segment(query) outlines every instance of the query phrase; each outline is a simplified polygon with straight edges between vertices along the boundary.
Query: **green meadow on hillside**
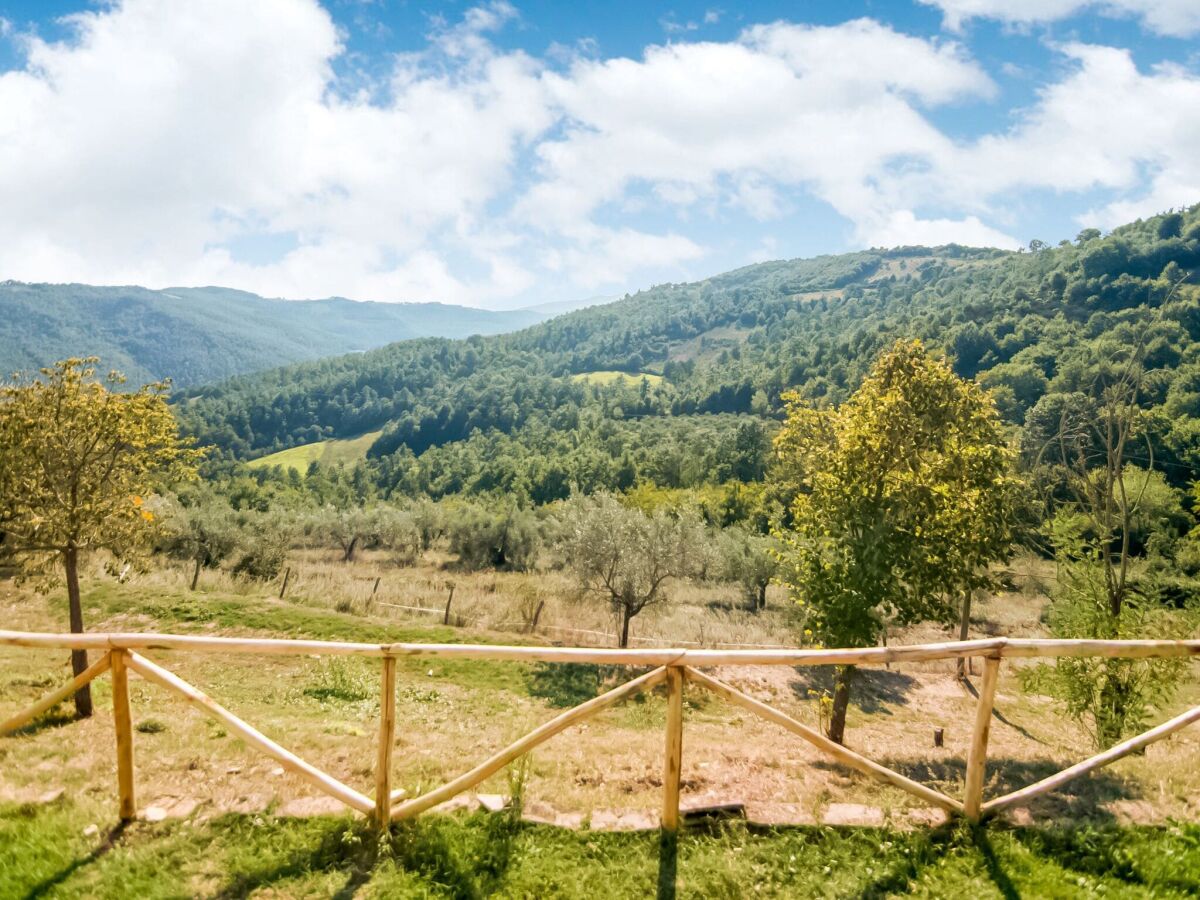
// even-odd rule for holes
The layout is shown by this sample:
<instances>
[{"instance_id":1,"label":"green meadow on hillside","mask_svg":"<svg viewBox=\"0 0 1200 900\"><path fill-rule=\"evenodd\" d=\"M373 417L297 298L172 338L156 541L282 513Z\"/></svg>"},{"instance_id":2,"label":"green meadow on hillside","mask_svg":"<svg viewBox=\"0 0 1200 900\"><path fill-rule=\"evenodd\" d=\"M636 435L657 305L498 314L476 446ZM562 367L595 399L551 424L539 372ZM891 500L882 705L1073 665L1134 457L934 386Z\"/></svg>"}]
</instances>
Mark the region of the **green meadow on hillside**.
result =
<instances>
[{"instance_id":1,"label":"green meadow on hillside","mask_svg":"<svg viewBox=\"0 0 1200 900\"><path fill-rule=\"evenodd\" d=\"M295 470L302 475L306 473L310 465L315 462L325 466L349 465L366 458L368 450L382 432L376 431L367 433L356 438L326 440L298 446L259 458L250 462L248 467L255 469L278 467Z\"/></svg>"}]
</instances>

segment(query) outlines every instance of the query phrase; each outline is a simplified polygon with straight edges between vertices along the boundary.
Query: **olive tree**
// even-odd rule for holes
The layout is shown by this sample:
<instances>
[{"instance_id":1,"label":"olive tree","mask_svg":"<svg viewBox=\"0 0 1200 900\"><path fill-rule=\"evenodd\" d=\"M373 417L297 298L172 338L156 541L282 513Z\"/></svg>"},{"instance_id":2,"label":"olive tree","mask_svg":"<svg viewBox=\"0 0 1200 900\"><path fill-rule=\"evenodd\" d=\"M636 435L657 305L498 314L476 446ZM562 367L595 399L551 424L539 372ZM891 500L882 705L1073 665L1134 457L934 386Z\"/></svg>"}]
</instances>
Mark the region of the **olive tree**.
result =
<instances>
[{"instance_id":1,"label":"olive tree","mask_svg":"<svg viewBox=\"0 0 1200 900\"><path fill-rule=\"evenodd\" d=\"M173 557L190 562L194 565L189 589L196 591L202 568L215 568L235 551L239 543L239 527L233 510L221 499L210 496L187 498L187 504L176 498L162 497L151 507L160 524L160 548Z\"/></svg>"},{"instance_id":2,"label":"olive tree","mask_svg":"<svg viewBox=\"0 0 1200 900\"><path fill-rule=\"evenodd\" d=\"M723 530L717 543L719 554L719 570L721 577L740 586L750 611L757 612L766 608L766 594L767 588L778 572L778 542L770 537L754 533L744 527L735 525Z\"/></svg>"},{"instance_id":3,"label":"olive tree","mask_svg":"<svg viewBox=\"0 0 1200 900\"><path fill-rule=\"evenodd\" d=\"M930 355L918 341L899 342L882 355L854 395L838 408L815 410L794 393L786 397L788 417L776 441L777 477L797 486L791 509L791 529L782 533L782 577L804 613L805 625L827 647L865 647L877 644L886 620L902 624L925 620L953 621L965 594L992 584L987 565L1008 555L1012 534L1010 458L992 398L976 384L957 377L947 363ZM855 667L839 669L828 735L841 743Z\"/></svg>"},{"instance_id":4,"label":"olive tree","mask_svg":"<svg viewBox=\"0 0 1200 900\"><path fill-rule=\"evenodd\" d=\"M146 385L135 391L121 390L125 380L115 372L100 380L95 375L96 358L65 360L31 378L14 377L0 387L0 532L5 533L4 552L17 564L19 575L48 586L62 576L66 583L71 632L84 631L78 571L81 559L89 553L106 550L116 562L135 559L152 543L154 515L145 503L150 494L165 483L193 478L199 454L182 440L173 414L166 400L166 383ZM78 716L91 715L90 690L85 686L74 697ZM86 650L72 651L72 668L76 675L87 669Z\"/></svg>"},{"instance_id":5,"label":"olive tree","mask_svg":"<svg viewBox=\"0 0 1200 900\"><path fill-rule=\"evenodd\" d=\"M684 511L674 514L662 509L650 515L624 506L611 494L599 493L589 497L577 496L566 502L559 517L557 546L585 590L606 599L619 619L619 647L628 647L630 621L649 606L664 602L666 598L664 588L669 579L690 576L698 570L706 532L695 512Z\"/></svg>"}]
</instances>

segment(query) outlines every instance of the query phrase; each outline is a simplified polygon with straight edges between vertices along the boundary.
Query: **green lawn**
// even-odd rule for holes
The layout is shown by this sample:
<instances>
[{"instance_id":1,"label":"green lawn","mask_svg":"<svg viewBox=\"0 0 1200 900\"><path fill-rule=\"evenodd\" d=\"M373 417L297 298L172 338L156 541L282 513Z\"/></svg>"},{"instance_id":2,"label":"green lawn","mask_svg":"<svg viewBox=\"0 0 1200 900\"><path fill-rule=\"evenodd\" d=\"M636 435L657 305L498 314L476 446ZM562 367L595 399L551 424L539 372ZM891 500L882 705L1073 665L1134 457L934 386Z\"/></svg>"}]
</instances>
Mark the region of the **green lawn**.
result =
<instances>
[{"instance_id":1,"label":"green lawn","mask_svg":"<svg viewBox=\"0 0 1200 900\"><path fill-rule=\"evenodd\" d=\"M85 810L63 802L44 807L0 807L0 897L329 897L576 897L639 898L653 895L661 872L658 834L574 832L520 823L504 815L432 816L397 828L384 845L349 818L282 819L228 815L205 822L137 824L114 836L110 820L89 836L83 830L98 821ZM943 829L935 832L803 827L757 830L735 823L681 837L676 864L680 897L969 897L973 898L1188 897L1200 892L1200 825L1180 825L1155 828L1023 829Z\"/></svg>"},{"instance_id":2,"label":"green lawn","mask_svg":"<svg viewBox=\"0 0 1200 900\"><path fill-rule=\"evenodd\" d=\"M291 448L256 459L247 464L252 468L267 468L277 466L295 469L301 474L306 474L309 464L315 461L325 466L334 466L340 464L350 464L365 458L368 450L382 432L374 431L355 438L326 440Z\"/></svg>"}]
</instances>

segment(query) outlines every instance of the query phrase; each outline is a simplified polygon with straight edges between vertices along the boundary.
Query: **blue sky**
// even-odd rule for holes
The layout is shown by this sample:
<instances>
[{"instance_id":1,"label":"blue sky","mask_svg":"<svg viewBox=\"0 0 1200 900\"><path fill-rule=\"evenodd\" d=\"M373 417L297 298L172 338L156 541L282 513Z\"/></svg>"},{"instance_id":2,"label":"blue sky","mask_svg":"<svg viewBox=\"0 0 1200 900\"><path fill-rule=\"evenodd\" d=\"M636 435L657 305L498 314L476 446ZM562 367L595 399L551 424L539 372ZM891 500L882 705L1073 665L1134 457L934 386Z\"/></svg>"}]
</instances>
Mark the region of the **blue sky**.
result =
<instances>
[{"instance_id":1,"label":"blue sky","mask_svg":"<svg viewBox=\"0 0 1200 900\"><path fill-rule=\"evenodd\" d=\"M623 293L655 282L691 280L755 261L909 243L956 242L1016 247L1036 238L1052 242L1200 199L1200 5L1192 0L933 0L856 3L404 3L387 0L126 1L100 4L41 0L0 5L0 280L232 285L272 296L442 301L500 307Z\"/></svg>"}]
</instances>

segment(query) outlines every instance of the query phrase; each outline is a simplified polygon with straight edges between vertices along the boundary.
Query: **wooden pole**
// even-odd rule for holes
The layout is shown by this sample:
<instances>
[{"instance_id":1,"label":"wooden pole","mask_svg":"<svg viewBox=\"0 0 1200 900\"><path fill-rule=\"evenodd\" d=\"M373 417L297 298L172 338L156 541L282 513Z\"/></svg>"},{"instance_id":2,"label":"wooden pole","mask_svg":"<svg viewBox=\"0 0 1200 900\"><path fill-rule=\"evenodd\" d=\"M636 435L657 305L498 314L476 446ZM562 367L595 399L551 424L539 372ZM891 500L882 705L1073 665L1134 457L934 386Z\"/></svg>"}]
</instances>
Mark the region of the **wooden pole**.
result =
<instances>
[{"instance_id":1,"label":"wooden pole","mask_svg":"<svg viewBox=\"0 0 1200 900\"><path fill-rule=\"evenodd\" d=\"M682 753L682 729L683 671L681 667L672 666L667 669L667 712L663 782L663 800L661 827L667 831L677 831L679 824L680 788Z\"/></svg>"},{"instance_id":2,"label":"wooden pole","mask_svg":"<svg viewBox=\"0 0 1200 900\"><path fill-rule=\"evenodd\" d=\"M964 815L973 823L980 819L988 743L1000 662L998 657L987 657L984 661L984 670L976 710L975 724L967 760L963 807Z\"/></svg>"},{"instance_id":3,"label":"wooden pole","mask_svg":"<svg viewBox=\"0 0 1200 900\"><path fill-rule=\"evenodd\" d=\"M666 678L666 670L660 667L561 714L483 762L468 772L442 786L403 803L394 809L392 817L397 820L412 817L479 784L511 762L560 732L617 702L655 685Z\"/></svg>"},{"instance_id":4,"label":"wooden pole","mask_svg":"<svg viewBox=\"0 0 1200 900\"><path fill-rule=\"evenodd\" d=\"M1134 737L1071 767L1026 787L988 802L982 808L983 814L987 815L1053 790L1073 779L1137 751L1180 730L1189 725L1200 720L1200 705L1138 736Z\"/></svg>"},{"instance_id":5,"label":"wooden pole","mask_svg":"<svg viewBox=\"0 0 1200 900\"><path fill-rule=\"evenodd\" d=\"M450 625L450 612L455 588L455 584L449 584L449 596L445 608L443 621L443 625Z\"/></svg>"},{"instance_id":6,"label":"wooden pole","mask_svg":"<svg viewBox=\"0 0 1200 900\"><path fill-rule=\"evenodd\" d=\"M395 683L396 661L392 656L383 659L381 686L380 721L377 753L374 814L376 827L381 831L386 832L390 826L391 816L391 769L395 724Z\"/></svg>"},{"instance_id":7,"label":"wooden pole","mask_svg":"<svg viewBox=\"0 0 1200 900\"><path fill-rule=\"evenodd\" d=\"M587 662L612 665L705 667L751 665L817 666L830 665L878 665L901 662L918 662L978 655L1010 658L1071 656L1076 657L1137 658L1200 657L1200 640L1035 640L998 638L881 648L815 650L791 649L722 650L669 648L657 649L628 649L417 643L364 643L294 639L275 639L144 633L94 633L72 634L19 632L0 630L0 646L109 650L194 650L277 655L304 654L373 656L423 656L539 662Z\"/></svg>"},{"instance_id":8,"label":"wooden pole","mask_svg":"<svg viewBox=\"0 0 1200 900\"><path fill-rule=\"evenodd\" d=\"M132 821L136 814L133 760L133 734L128 689L127 660L128 651L114 650L110 654L112 658L112 692L116 745L119 804L119 817L122 822Z\"/></svg>"},{"instance_id":9,"label":"wooden pole","mask_svg":"<svg viewBox=\"0 0 1200 900\"><path fill-rule=\"evenodd\" d=\"M321 790L360 812L371 814L376 806L372 800L288 751L218 704L202 692L172 673L136 653L128 653L127 666L149 680L174 691L211 716L221 721L242 740L279 762L284 768L305 779Z\"/></svg>"},{"instance_id":10,"label":"wooden pole","mask_svg":"<svg viewBox=\"0 0 1200 900\"><path fill-rule=\"evenodd\" d=\"M891 783L910 793L948 811L962 813L962 804L958 801L871 760L832 741L824 735L769 706L714 678L689 667L686 671L687 679L708 689L730 701L794 733L846 765L859 771Z\"/></svg>"},{"instance_id":11,"label":"wooden pole","mask_svg":"<svg viewBox=\"0 0 1200 900\"><path fill-rule=\"evenodd\" d=\"M89 666L86 670L59 689L43 697L30 707L14 715L0 724L0 734L5 734L19 729L56 705L75 694L80 688L108 670L111 664L111 656L106 652Z\"/></svg>"},{"instance_id":12,"label":"wooden pole","mask_svg":"<svg viewBox=\"0 0 1200 900\"><path fill-rule=\"evenodd\" d=\"M284 599L285 594L290 578L290 567L285 568L285 575L281 587L279 595L280 600Z\"/></svg>"}]
</instances>

